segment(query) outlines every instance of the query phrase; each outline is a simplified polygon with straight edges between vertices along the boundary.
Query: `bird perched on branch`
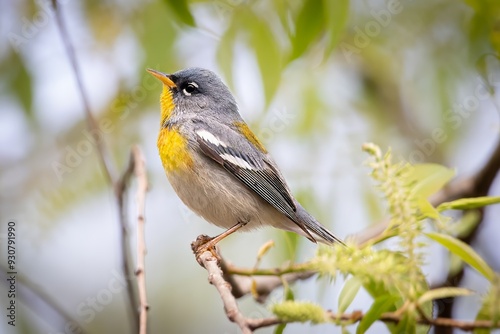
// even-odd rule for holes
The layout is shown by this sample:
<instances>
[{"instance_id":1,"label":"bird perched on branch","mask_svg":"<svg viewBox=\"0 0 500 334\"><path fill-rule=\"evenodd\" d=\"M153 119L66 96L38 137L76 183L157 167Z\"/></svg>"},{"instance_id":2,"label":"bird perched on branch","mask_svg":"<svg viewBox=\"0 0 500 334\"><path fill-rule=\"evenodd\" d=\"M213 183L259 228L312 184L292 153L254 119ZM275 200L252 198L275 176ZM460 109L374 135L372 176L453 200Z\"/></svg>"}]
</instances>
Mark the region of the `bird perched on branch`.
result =
<instances>
[{"instance_id":1,"label":"bird perched on branch","mask_svg":"<svg viewBox=\"0 0 500 334\"><path fill-rule=\"evenodd\" d=\"M160 100L161 110L161 124L157 144L162 163L169 181L180 199L194 212L209 222L227 230L219 235L206 241L198 251L211 250L217 242L238 230L249 230L268 225L304 236L313 242L320 242L331 244L342 241L324 227L301 206L293 196L281 172L264 146L249 128L240 115L234 98L227 87L216 74L206 69L198 68L188 68L172 74L167 74L151 69L146 70L163 83L163 89Z\"/></svg>"}]
</instances>

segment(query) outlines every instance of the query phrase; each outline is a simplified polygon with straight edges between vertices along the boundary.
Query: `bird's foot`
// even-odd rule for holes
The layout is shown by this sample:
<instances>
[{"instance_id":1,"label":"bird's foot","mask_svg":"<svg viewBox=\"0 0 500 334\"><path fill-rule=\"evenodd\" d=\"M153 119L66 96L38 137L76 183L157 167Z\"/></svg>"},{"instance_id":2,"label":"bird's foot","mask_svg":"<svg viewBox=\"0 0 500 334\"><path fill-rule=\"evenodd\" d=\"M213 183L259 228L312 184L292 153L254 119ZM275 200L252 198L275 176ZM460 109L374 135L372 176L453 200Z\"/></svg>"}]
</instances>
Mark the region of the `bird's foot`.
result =
<instances>
[{"instance_id":1,"label":"bird's foot","mask_svg":"<svg viewBox=\"0 0 500 334\"><path fill-rule=\"evenodd\" d=\"M206 235L199 235L196 240L191 243L191 248L195 256L198 263L203 266L200 256L207 251L211 253L213 257L217 260L217 263L219 263L221 259L218 253L216 246L217 240L213 238Z\"/></svg>"}]
</instances>

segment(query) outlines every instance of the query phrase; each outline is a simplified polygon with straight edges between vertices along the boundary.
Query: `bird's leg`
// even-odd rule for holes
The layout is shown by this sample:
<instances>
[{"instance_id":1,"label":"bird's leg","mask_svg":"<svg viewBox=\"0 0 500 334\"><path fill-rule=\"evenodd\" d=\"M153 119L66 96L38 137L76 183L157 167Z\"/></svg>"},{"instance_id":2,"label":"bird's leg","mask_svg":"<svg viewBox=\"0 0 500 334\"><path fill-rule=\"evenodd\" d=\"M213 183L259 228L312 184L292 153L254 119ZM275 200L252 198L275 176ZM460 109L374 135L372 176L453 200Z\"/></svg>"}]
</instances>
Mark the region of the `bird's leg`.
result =
<instances>
[{"instance_id":1,"label":"bird's leg","mask_svg":"<svg viewBox=\"0 0 500 334\"><path fill-rule=\"evenodd\" d=\"M220 234L212 238L205 235L201 235L190 245L197 258L198 259L201 254L206 251L210 251L215 258L220 262L220 258L218 254L215 245L223 239L232 234L247 224L246 222L239 222L233 226Z\"/></svg>"}]
</instances>

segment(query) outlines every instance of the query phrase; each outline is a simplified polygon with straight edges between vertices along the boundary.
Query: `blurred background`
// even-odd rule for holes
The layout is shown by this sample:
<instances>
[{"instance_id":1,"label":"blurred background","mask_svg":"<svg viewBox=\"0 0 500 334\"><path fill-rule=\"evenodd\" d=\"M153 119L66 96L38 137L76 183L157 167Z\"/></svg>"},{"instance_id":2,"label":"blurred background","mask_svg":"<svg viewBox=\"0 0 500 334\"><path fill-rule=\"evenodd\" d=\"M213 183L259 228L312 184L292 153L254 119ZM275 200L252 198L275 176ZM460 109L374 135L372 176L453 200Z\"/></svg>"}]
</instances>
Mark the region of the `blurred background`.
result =
<instances>
[{"instance_id":1,"label":"blurred background","mask_svg":"<svg viewBox=\"0 0 500 334\"><path fill-rule=\"evenodd\" d=\"M500 5L496 0L370 1L349 0L322 1L246 0L140 1L116 0L96 1L56 0L72 42L93 113L117 171L124 171L132 144L139 144L145 155L150 186L146 204L146 271L150 333L238 333L238 328L227 320L219 297L191 253L190 244L199 234L215 235L221 231L192 214L175 195L164 174L156 149L161 85L144 71L149 67L169 73L191 66L206 67L220 74L235 95L242 114L273 155L300 202L326 226L343 238L361 231L385 217L385 205L369 177L361 144L368 141L393 150L396 159L414 163L433 162L456 168L458 177L470 176L482 166L498 142L500 121L496 90L500 82ZM131 333L121 269L118 216L115 196L99 163L95 142L87 128L82 102L50 1L0 1L0 255L3 265L6 260L6 223L16 221L17 272L47 294L89 333ZM259 247L272 238L276 244L261 266L279 266L286 261L302 261L312 256L317 248L306 239L267 228L253 233L234 235L220 243L223 256L238 266L253 266ZM19 286L16 328L0 320L0 333L72 333L70 324L32 292ZM472 244L496 271L500 270L497 241L500 234L498 206L487 210ZM295 299L308 299L335 311L342 278L333 283L314 279L294 285ZM440 284L447 278L449 262L442 248L431 247L425 270L431 284ZM473 320L479 307L479 296L457 301L453 316ZM295 324L287 326L286 333L341 333L341 328ZM127 198L132 251L135 255L135 181ZM483 293L488 286L478 274L466 269L462 285ZM263 317L269 312L248 297L239 302L246 316ZM365 293L357 297L349 310L367 310L372 301ZM0 283L0 305L8 303L6 286ZM279 301L283 295L280 289L271 295L268 302ZM499 184L493 184L492 194L500 194ZM385 330L380 324L370 330L375 333Z\"/></svg>"}]
</instances>

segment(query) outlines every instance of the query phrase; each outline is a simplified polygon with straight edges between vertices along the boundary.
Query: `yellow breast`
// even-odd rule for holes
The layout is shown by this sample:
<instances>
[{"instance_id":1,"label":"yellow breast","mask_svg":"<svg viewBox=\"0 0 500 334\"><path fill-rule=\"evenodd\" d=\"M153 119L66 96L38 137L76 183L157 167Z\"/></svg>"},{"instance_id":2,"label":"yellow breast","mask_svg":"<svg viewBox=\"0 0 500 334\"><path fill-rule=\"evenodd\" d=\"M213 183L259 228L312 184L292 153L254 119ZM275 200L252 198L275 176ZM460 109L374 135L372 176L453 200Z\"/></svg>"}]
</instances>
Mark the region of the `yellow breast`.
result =
<instances>
[{"instance_id":1,"label":"yellow breast","mask_svg":"<svg viewBox=\"0 0 500 334\"><path fill-rule=\"evenodd\" d=\"M188 141L178 131L174 129L162 128L160 131L157 142L160 157L164 168L167 173L171 172L182 171L191 168L193 164L192 158L188 150Z\"/></svg>"},{"instance_id":2,"label":"yellow breast","mask_svg":"<svg viewBox=\"0 0 500 334\"><path fill-rule=\"evenodd\" d=\"M187 168L191 168L193 161L188 151L187 139L182 136L175 128L171 128L165 127L165 123L171 116L175 107L172 93L168 87L164 85L162 94L160 99L161 113L161 126L157 141L159 153L164 168L167 173L177 171L181 171Z\"/></svg>"}]
</instances>

